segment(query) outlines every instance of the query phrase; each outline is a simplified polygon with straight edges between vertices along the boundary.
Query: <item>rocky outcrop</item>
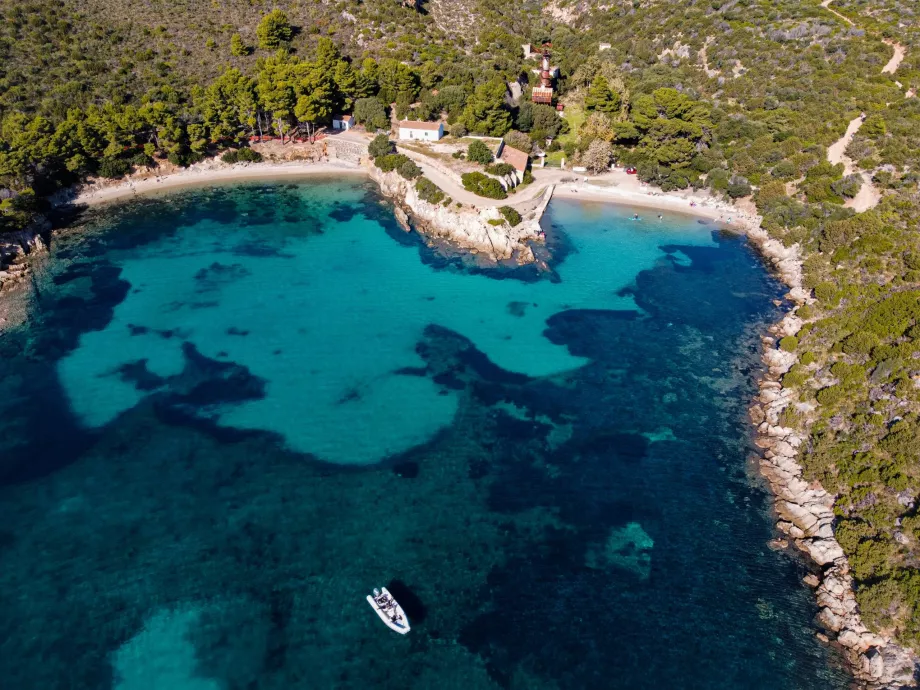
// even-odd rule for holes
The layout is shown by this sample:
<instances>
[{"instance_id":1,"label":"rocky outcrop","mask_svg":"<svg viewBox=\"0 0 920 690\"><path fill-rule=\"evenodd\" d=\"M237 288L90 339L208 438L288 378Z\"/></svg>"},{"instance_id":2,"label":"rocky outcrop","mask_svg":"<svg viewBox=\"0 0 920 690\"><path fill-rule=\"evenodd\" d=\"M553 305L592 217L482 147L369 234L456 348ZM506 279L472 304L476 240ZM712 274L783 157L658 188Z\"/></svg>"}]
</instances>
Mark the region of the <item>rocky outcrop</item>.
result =
<instances>
[{"instance_id":1,"label":"rocky outcrop","mask_svg":"<svg viewBox=\"0 0 920 690\"><path fill-rule=\"evenodd\" d=\"M483 254L495 260L514 259L521 263L530 263L535 259L528 242L538 239L540 231L538 218L525 221L512 228L506 223L490 225L489 220L498 220L502 218L497 208L485 208L479 211L430 203L419 198L413 182L404 179L396 172L384 173L371 164L370 174L380 187L382 193L397 204L397 219L401 220L404 228L408 228L408 222L410 218L416 229L427 236L445 239L461 248Z\"/></svg>"},{"instance_id":2,"label":"rocky outcrop","mask_svg":"<svg viewBox=\"0 0 920 690\"><path fill-rule=\"evenodd\" d=\"M48 251L42 235L50 230L50 223L43 219L20 231L0 234L0 290L28 274L29 268L29 256Z\"/></svg>"},{"instance_id":3,"label":"rocky outcrop","mask_svg":"<svg viewBox=\"0 0 920 690\"><path fill-rule=\"evenodd\" d=\"M759 228L748 233L750 239L790 290L787 297L797 304L782 320L770 328L770 335L763 338L763 361L768 371L760 383L758 397L750 409L750 416L757 429L755 444L763 451L758 463L774 494L777 527L789 541L810 557L821 569L820 576L808 576L805 582L814 588L820 609L815 622L826 632L817 634L823 640L835 640L842 650L859 685L871 689L914 687L920 661L910 650L898 645L889 637L870 632L861 621L855 596L854 583L846 557L833 532L835 498L815 482L807 481L797 460L799 450L806 441L806 432L783 425L784 412L790 407L806 415L813 410L799 402L795 389L781 387L781 378L797 360L796 354L777 349L778 339L798 333L804 322L794 314L798 306L813 301L802 285L802 266L797 245L786 247Z\"/></svg>"}]
</instances>

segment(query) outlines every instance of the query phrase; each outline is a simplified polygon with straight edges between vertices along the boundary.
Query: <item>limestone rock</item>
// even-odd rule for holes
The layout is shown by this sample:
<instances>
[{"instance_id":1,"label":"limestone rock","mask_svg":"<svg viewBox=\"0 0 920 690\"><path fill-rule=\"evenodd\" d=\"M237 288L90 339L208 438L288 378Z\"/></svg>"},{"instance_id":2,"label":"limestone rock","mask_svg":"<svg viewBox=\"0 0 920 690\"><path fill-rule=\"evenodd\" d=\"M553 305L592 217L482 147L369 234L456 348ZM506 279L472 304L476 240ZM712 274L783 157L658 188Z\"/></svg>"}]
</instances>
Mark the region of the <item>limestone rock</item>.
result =
<instances>
[{"instance_id":1,"label":"limestone rock","mask_svg":"<svg viewBox=\"0 0 920 690\"><path fill-rule=\"evenodd\" d=\"M378 168L370 166L370 175L379 185L383 194L397 202L407 219L410 215L416 227L426 235L445 238L465 249L473 250L499 260L515 257L522 263L534 260L534 255L527 242L537 239L540 231L538 219L522 222L512 228L506 223L494 225L488 222L502 218L496 207L489 207L478 212L470 208L457 209L427 202L419 197L414 184L401 177L397 172L383 173Z\"/></svg>"}]
</instances>

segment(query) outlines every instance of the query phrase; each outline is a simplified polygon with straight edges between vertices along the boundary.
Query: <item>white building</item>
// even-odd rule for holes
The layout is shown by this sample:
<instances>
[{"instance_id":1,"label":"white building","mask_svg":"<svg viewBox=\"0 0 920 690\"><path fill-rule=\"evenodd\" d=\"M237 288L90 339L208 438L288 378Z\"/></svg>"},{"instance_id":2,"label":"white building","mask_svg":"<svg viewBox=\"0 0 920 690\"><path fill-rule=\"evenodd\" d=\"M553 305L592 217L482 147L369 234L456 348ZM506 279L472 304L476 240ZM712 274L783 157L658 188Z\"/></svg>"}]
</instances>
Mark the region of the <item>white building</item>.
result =
<instances>
[{"instance_id":1,"label":"white building","mask_svg":"<svg viewBox=\"0 0 920 690\"><path fill-rule=\"evenodd\" d=\"M444 131L443 122L402 121L399 124L399 140L406 140L437 141L444 136Z\"/></svg>"},{"instance_id":2,"label":"white building","mask_svg":"<svg viewBox=\"0 0 920 690\"><path fill-rule=\"evenodd\" d=\"M350 115L335 115L332 120L332 127L336 130L347 130L351 129L354 123L353 117Z\"/></svg>"}]
</instances>

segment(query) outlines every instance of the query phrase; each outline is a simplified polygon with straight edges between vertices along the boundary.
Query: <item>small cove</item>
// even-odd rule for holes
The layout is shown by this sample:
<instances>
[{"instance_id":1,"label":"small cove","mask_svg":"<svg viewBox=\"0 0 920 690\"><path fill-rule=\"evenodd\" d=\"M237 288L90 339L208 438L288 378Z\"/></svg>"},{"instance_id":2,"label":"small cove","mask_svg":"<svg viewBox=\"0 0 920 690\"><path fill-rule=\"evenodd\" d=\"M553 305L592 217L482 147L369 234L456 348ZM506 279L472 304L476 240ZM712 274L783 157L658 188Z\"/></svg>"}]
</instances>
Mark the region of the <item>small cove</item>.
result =
<instances>
[{"instance_id":1,"label":"small cove","mask_svg":"<svg viewBox=\"0 0 920 690\"><path fill-rule=\"evenodd\" d=\"M35 316L28 328L3 336L3 398L9 408L0 499L11 515L0 536L1 586L14 594L5 605L2 673L19 687L140 688L153 677L178 688L288 687L641 688L843 688L847 679L808 626L815 607L799 582L804 569L769 549L768 500L745 466L750 436L744 413L754 388L758 330L777 315L770 301L781 293L740 238L723 236L685 216L630 222L631 209L555 200L544 223L568 250L553 279L501 270L471 270L437 257L414 236L403 233L367 183L316 180L200 189L106 210L84 232L64 235L37 281ZM366 589L394 579L412 595L417 628L403 640L387 634L362 599Z\"/></svg>"}]
</instances>

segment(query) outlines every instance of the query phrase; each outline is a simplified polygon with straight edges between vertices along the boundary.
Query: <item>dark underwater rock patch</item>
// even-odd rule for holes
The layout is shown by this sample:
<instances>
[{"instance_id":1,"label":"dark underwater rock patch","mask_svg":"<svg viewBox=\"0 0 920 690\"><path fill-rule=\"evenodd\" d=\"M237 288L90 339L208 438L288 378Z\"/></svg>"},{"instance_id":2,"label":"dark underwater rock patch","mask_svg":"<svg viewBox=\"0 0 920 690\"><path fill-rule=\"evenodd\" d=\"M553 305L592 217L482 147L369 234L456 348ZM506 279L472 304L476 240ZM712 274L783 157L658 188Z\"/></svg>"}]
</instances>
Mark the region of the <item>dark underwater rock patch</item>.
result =
<instances>
[{"instance_id":1,"label":"dark underwater rock patch","mask_svg":"<svg viewBox=\"0 0 920 690\"><path fill-rule=\"evenodd\" d=\"M168 380L149 371L147 364L148 360L145 358L135 361L126 363L120 366L116 371L120 379L125 382L133 384L137 390L147 392L154 390L163 386Z\"/></svg>"},{"instance_id":2,"label":"dark underwater rock patch","mask_svg":"<svg viewBox=\"0 0 920 690\"><path fill-rule=\"evenodd\" d=\"M218 290L225 285L233 284L251 275L251 272L240 263L228 264L223 264L219 262L213 262L210 266L201 269L195 273L194 278L196 282L196 292L200 293Z\"/></svg>"}]
</instances>

